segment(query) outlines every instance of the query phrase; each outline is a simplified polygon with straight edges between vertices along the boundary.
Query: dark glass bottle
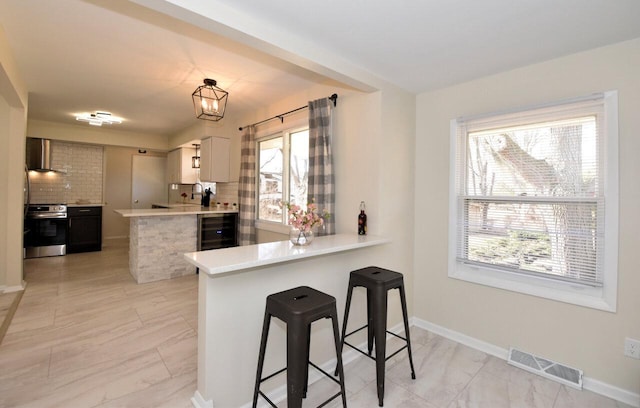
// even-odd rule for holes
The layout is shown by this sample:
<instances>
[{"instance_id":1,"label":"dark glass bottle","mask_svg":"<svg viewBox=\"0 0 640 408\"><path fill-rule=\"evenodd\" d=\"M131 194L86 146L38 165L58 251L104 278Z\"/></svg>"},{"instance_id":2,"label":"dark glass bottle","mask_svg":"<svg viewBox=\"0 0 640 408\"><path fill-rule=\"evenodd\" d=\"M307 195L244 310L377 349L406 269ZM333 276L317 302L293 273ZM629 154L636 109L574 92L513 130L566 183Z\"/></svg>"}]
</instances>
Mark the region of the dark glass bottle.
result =
<instances>
[{"instance_id":1,"label":"dark glass bottle","mask_svg":"<svg viewBox=\"0 0 640 408\"><path fill-rule=\"evenodd\" d=\"M358 235L366 235L367 229L367 216L365 213L365 205L364 201L361 201L360 206L360 213L358 217Z\"/></svg>"}]
</instances>

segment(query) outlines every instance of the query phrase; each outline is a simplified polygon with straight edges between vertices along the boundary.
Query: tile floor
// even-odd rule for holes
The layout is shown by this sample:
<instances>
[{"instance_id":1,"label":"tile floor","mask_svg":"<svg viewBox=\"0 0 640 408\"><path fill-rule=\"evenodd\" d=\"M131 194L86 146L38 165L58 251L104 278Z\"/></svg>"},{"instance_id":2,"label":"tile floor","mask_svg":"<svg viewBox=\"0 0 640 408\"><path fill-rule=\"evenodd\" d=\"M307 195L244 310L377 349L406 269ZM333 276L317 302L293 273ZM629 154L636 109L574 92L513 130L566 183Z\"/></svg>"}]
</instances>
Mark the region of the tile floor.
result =
<instances>
[{"instance_id":1,"label":"tile floor","mask_svg":"<svg viewBox=\"0 0 640 408\"><path fill-rule=\"evenodd\" d=\"M187 408L196 388L197 278L193 276L140 285L135 283L128 272L128 250L126 241L107 241L103 252L25 260L25 275L28 285L14 318L0 347L0 407L150 407ZM417 380L411 380L406 353L401 353L387 362L385 407L429 408L508 407L590 408L627 407L622 404L587 391L580 392L509 366L503 361L415 327L411 332ZM349 408L377 407L374 362L362 357L345 367ZM324 378L311 386L304 407L317 406L336 386ZM337 400L329 406L341 406Z\"/></svg>"},{"instance_id":2,"label":"tile floor","mask_svg":"<svg viewBox=\"0 0 640 408\"><path fill-rule=\"evenodd\" d=\"M23 291L15 291L17 292L0 293L0 345L4 337L11 321L14 313L21 298Z\"/></svg>"}]
</instances>

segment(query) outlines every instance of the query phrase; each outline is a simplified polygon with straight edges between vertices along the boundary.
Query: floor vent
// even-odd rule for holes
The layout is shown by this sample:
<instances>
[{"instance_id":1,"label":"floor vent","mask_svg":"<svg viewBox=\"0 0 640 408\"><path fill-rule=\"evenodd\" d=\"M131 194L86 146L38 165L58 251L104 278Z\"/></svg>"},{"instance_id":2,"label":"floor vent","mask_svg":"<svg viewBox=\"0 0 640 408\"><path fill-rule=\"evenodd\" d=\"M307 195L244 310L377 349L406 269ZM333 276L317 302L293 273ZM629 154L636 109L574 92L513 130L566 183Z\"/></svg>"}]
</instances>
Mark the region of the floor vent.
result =
<instances>
[{"instance_id":1,"label":"floor vent","mask_svg":"<svg viewBox=\"0 0 640 408\"><path fill-rule=\"evenodd\" d=\"M583 371L543 358L512 348L509 351L508 363L512 365L541 376L581 390L582 386Z\"/></svg>"}]
</instances>

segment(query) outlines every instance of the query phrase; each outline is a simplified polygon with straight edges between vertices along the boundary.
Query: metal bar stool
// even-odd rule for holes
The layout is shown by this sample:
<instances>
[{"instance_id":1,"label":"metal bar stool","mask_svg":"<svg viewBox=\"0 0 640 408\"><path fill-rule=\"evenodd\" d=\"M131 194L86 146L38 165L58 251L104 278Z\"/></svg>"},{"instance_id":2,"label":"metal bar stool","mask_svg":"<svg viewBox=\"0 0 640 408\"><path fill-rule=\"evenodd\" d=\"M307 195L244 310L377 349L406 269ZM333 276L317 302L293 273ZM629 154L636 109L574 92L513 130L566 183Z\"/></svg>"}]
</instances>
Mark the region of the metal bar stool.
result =
<instances>
[{"instance_id":1,"label":"metal bar stool","mask_svg":"<svg viewBox=\"0 0 640 408\"><path fill-rule=\"evenodd\" d=\"M339 350L340 346L336 301L334 297L309 287L304 286L269 295L267 298L261 339L253 401L253 408L257 406L258 395L262 396L272 407L277 407L260 389L261 383L287 370L287 408L297 408L302 406L302 399L306 397L307 392L309 364L340 385L340 391L331 397L318 407L323 406L341 395L344 408L346 408L346 396L342 360ZM333 330L337 361L336 373L340 376L336 379L309 360L311 323L323 318L331 318L333 323ZM273 315L287 324L287 366L280 370L262 379L262 374L270 322Z\"/></svg>"},{"instance_id":2,"label":"metal bar stool","mask_svg":"<svg viewBox=\"0 0 640 408\"><path fill-rule=\"evenodd\" d=\"M416 378L412 357L405 291L404 289L403 274L378 267L367 267L350 272L349 283L341 338L340 353L345 344L376 361L377 393L380 407L383 406L384 392L385 362L406 348L408 352L412 380ZM367 289L367 324L349 333L346 333L347 324L352 296L353 288L359 286ZM387 302L388 292L392 289L399 289L406 337L402 337L387 330ZM350 336L366 328L368 329L368 354L367 354L345 341L346 337ZM386 332L405 341L405 345L386 358ZM375 342L375 357L370 356Z\"/></svg>"}]
</instances>

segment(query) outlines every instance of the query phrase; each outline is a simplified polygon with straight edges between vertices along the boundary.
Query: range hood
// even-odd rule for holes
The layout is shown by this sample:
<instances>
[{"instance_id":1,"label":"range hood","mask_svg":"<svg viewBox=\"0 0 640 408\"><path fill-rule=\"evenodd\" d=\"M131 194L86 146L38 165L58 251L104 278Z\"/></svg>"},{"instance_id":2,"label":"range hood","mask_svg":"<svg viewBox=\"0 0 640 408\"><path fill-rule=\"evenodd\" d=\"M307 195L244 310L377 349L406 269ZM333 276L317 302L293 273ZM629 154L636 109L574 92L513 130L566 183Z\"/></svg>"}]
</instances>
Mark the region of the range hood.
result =
<instances>
[{"instance_id":1,"label":"range hood","mask_svg":"<svg viewBox=\"0 0 640 408\"><path fill-rule=\"evenodd\" d=\"M51 167L51 143L49 139L27 138L26 157L28 169L33 171L46 172L52 171L62 173L62 171L56 170Z\"/></svg>"}]
</instances>

